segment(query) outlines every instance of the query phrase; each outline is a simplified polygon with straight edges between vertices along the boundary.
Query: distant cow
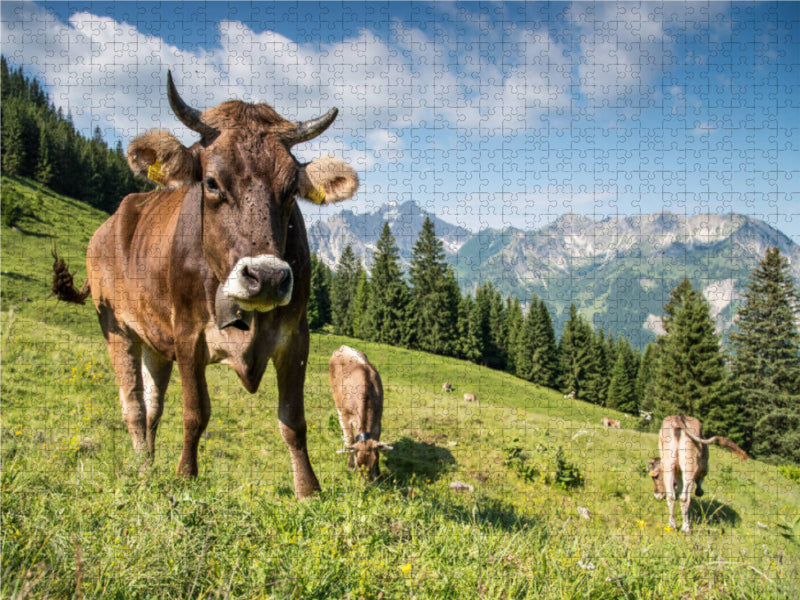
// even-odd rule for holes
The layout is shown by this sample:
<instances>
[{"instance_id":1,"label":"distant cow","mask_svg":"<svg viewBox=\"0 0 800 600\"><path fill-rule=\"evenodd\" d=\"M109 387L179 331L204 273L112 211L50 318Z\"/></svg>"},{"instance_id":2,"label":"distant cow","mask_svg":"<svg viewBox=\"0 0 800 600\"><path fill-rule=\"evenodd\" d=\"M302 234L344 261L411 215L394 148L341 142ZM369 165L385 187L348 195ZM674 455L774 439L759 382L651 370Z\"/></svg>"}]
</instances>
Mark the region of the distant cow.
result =
<instances>
[{"instance_id":1,"label":"distant cow","mask_svg":"<svg viewBox=\"0 0 800 600\"><path fill-rule=\"evenodd\" d=\"M442 393L448 393L453 391L452 385L451 382L447 381L443 383L442 388Z\"/></svg>"},{"instance_id":2,"label":"distant cow","mask_svg":"<svg viewBox=\"0 0 800 600\"><path fill-rule=\"evenodd\" d=\"M392 450L392 447L380 441L383 406L383 391L381 379L377 371L369 361L364 353L344 345L334 352L329 362L329 379L342 430L345 449L339 453L349 453L348 469L358 469L364 477L369 476L374 479L380 475L379 464L379 452Z\"/></svg>"},{"instance_id":3,"label":"distant cow","mask_svg":"<svg viewBox=\"0 0 800 600\"><path fill-rule=\"evenodd\" d=\"M604 417L600 420L604 427L614 428L621 429L621 424L620 420L611 419L606 417Z\"/></svg>"},{"instance_id":4,"label":"distant cow","mask_svg":"<svg viewBox=\"0 0 800 600\"><path fill-rule=\"evenodd\" d=\"M477 400L476 394L472 393L465 393L464 396L464 400L467 402L476 402Z\"/></svg>"},{"instance_id":5,"label":"distant cow","mask_svg":"<svg viewBox=\"0 0 800 600\"><path fill-rule=\"evenodd\" d=\"M703 439L701 423L698 419L682 415L666 417L663 421L659 437L660 458L648 460L649 472L654 484L654 496L658 499L668 498L669 526L675 529L674 506L676 496L680 497L682 517L682 532L690 533L689 519L688 515L692 490L698 498L704 494L701 484L708 471L708 444L715 443L727 448L743 460L747 460L747 454L730 439L720 436L715 436L709 439Z\"/></svg>"},{"instance_id":6,"label":"distant cow","mask_svg":"<svg viewBox=\"0 0 800 600\"><path fill-rule=\"evenodd\" d=\"M117 379L122 412L135 449L152 461L156 435L174 362L178 366L182 387L183 446L177 473L186 476L198 475L198 445L210 418L211 404L205 373L208 363L222 363L233 367L248 393L256 393L270 359L276 368L279 428L290 453L296 496L305 498L320 488L307 452L307 427L304 412L304 387L309 341L307 314L311 275L307 235L297 196L321 205L350 198L359 184L354 171L339 159L328 157L302 164L290 153L293 146L321 135L336 119L337 109L310 121L294 122L286 120L268 105L230 101L202 112L184 103L167 73L167 98L174 115L201 138L188 149L168 131L150 131L133 140L126 154L132 170L164 185L165 189L125 196L116 212L95 232L87 248L87 282L77 291L65 262L56 258L53 291L60 299L82 304L91 293Z\"/></svg>"},{"instance_id":7,"label":"distant cow","mask_svg":"<svg viewBox=\"0 0 800 600\"><path fill-rule=\"evenodd\" d=\"M576 393L574 390L564 395L563 398L566 399L575 399L576 397Z\"/></svg>"}]
</instances>

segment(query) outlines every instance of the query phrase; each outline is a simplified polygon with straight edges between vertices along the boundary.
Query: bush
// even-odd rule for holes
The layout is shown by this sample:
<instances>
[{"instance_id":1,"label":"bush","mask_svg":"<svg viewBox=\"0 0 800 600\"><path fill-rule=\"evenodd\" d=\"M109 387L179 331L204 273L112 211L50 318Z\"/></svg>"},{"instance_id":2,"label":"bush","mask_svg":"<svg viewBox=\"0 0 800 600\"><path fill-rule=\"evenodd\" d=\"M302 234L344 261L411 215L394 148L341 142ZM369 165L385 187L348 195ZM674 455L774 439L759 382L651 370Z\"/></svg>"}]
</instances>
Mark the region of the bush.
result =
<instances>
[{"instance_id":1,"label":"bush","mask_svg":"<svg viewBox=\"0 0 800 600\"><path fill-rule=\"evenodd\" d=\"M795 482L800 483L800 466L785 464L778 467L781 474L785 477L791 481Z\"/></svg>"},{"instance_id":2,"label":"bush","mask_svg":"<svg viewBox=\"0 0 800 600\"><path fill-rule=\"evenodd\" d=\"M0 214L3 226L9 227L13 227L18 224L21 219L28 215L24 205L24 199L22 195L17 189L12 187L6 191L5 188L0 203Z\"/></svg>"},{"instance_id":3,"label":"bush","mask_svg":"<svg viewBox=\"0 0 800 600\"><path fill-rule=\"evenodd\" d=\"M517 437L511 443L504 448L504 465L510 470L526 481L533 482L538 481L546 485L561 487L565 490L583 486L585 480L578 467L567 460L565 451L562 447L548 448L540 444L535 447L535 460L531 461L530 457Z\"/></svg>"}]
</instances>

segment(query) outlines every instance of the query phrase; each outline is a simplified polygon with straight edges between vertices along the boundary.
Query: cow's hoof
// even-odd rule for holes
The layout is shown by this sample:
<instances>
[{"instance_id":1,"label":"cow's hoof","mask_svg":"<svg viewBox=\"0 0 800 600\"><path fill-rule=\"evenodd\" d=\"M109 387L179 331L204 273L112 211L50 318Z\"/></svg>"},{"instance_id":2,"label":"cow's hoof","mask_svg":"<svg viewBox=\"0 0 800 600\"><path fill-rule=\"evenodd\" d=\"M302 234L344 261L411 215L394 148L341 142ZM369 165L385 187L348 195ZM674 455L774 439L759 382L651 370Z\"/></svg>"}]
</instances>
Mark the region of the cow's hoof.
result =
<instances>
[{"instance_id":1,"label":"cow's hoof","mask_svg":"<svg viewBox=\"0 0 800 600\"><path fill-rule=\"evenodd\" d=\"M691 534L691 530L689 526L683 526L681 530L683 534Z\"/></svg>"},{"instance_id":2,"label":"cow's hoof","mask_svg":"<svg viewBox=\"0 0 800 600\"><path fill-rule=\"evenodd\" d=\"M695 491L695 496L699 498L700 496L701 498L704 494L703 488L697 487Z\"/></svg>"},{"instance_id":3,"label":"cow's hoof","mask_svg":"<svg viewBox=\"0 0 800 600\"><path fill-rule=\"evenodd\" d=\"M198 469L196 464L192 465L181 463L179 463L177 470L177 476L185 478L192 478L197 477L198 473Z\"/></svg>"},{"instance_id":4,"label":"cow's hoof","mask_svg":"<svg viewBox=\"0 0 800 600\"><path fill-rule=\"evenodd\" d=\"M297 490L296 495L297 499L302 500L314 500L318 498L321 491L318 487L317 489L303 490Z\"/></svg>"}]
</instances>

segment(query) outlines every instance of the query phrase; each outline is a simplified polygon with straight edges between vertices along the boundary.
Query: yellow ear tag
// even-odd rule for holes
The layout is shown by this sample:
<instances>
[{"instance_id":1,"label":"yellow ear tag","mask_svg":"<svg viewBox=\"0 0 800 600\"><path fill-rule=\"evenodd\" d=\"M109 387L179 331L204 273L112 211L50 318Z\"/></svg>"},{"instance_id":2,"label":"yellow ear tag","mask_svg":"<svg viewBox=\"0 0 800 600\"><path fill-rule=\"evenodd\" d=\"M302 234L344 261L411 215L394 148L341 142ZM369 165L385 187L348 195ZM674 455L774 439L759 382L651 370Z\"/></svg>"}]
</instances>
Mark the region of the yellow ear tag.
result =
<instances>
[{"instance_id":1,"label":"yellow ear tag","mask_svg":"<svg viewBox=\"0 0 800 600\"><path fill-rule=\"evenodd\" d=\"M157 161L148 167L147 178L152 181L159 185L165 185L166 178L162 167L164 166L159 162L161 161Z\"/></svg>"},{"instance_id":2,"label":"yellow ear tag","mask_svg":"<svg viewBox=\"0 0 800 600\"><path fill-rule=\"evenodd\" d=\"M313 202L317 204L323 204L326 198L326 193L323 186L321 185L318 187L313 188L309 193L309 199Z\"/></svg>"}]
</instances>

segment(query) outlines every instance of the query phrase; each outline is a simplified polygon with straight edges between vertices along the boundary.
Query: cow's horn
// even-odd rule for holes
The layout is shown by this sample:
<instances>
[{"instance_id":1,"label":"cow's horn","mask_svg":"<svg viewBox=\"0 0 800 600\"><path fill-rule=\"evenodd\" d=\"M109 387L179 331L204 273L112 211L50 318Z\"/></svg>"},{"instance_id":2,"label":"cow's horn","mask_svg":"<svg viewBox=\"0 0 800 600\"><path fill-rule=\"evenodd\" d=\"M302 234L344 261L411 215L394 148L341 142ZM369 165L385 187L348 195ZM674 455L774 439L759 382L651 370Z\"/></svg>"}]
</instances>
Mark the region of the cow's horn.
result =
<instances>
[{"instance_id":1,"label":"cow's horn","mask_svg":"<svg viewBox=\"0 0 800 600\"><path fill-rule=\"evenodd\" d=\"M295 123L296 127L290 136L289 143L292 145L310 140L320 135L331 125L338 115L338 109L334 107L325 114L315 119Z\"/></svg>"},{"instance_id":2,"label":"cow's horn","mask_svg":"<svg viewBox=\"0 0 800 600\"><path fill-rule=\"evenodd\" d=\"M209 142L219 134L218 130L202 122L200 111L191 107L184 102L178 93L173 81L170 71L168 69L167 84L168 98L171 109L180 121L189 128L201 135L204 141Z\"/></svg>"}]
</instances>

